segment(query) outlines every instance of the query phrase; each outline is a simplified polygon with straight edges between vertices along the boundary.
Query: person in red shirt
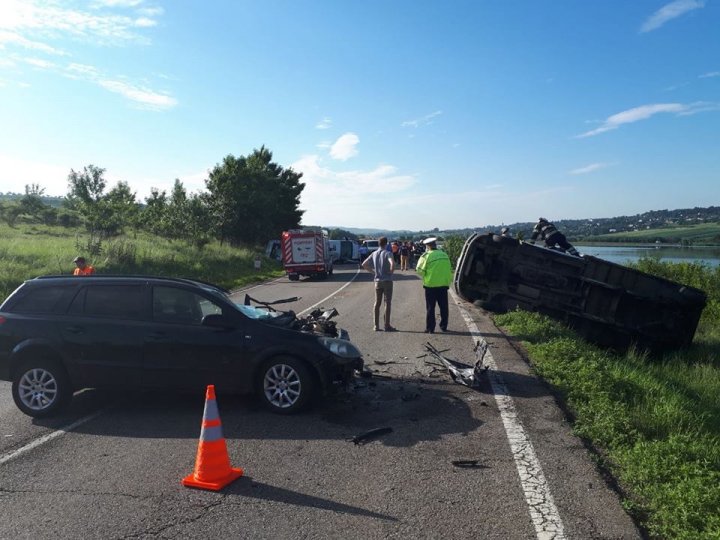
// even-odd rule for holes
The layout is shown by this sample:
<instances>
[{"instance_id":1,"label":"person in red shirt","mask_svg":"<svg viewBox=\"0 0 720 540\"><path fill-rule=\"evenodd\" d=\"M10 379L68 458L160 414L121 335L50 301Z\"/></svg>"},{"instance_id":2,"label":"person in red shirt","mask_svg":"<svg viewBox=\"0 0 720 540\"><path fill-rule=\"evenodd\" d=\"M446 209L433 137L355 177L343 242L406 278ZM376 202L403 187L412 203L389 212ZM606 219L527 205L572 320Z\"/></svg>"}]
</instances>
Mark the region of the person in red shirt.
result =
<instances>
[{"instance_id":1,"label":"person in red shirt","mask_svg":"<svg viewBox=\"0 0 720 540\"><path fill-rule=\"evenodd\" d=\"M94 274L95 270L93 266L87 265L84 257L78 255L73 261L77 266L74 271L72 275L78 276L82 276Z\"/></svg>"}]
</instances>

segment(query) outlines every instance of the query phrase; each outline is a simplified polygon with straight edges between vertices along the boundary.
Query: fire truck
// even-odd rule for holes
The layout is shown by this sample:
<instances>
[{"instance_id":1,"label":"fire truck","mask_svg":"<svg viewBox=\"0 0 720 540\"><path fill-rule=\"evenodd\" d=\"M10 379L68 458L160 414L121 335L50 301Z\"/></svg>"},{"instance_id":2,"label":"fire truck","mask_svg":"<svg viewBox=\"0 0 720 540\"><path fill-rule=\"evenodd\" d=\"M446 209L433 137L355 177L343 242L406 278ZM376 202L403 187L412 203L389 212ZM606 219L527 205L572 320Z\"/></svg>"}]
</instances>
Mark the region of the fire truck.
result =
<instances>
[{"instance_id":1,"label":"fire truck","mask_svg":"<svg viewBox=\"0 0 720 540\"><path fill-rule=\"evenodd\" d=\"M330 253L328 237L325 231L295 229L283 232L281 237L282 255L283 264L288 276L291 281L298 281L300 276L307 276L321 278L325 278L333 273L333 264Z\"/></svg>"}]
</instances>

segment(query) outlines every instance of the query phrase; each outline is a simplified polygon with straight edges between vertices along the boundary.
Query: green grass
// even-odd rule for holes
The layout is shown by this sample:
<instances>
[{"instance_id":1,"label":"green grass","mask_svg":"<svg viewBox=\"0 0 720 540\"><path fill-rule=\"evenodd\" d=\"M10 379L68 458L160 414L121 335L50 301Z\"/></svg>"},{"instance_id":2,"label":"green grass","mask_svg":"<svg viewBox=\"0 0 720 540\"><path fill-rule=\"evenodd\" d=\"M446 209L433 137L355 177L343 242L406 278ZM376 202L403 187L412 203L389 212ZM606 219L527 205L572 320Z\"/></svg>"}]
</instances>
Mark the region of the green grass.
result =
<instances>
[{"instance_id":1,"label":"green grass","mask_svg":"<svg viewBox=\"0 0 720 540\"><path fill-rule=\"evenodd\" d=\"M720 238L720 223L706 223L700 224L650 229L627 232L620 232L593 236L583 239L583 241L641 242L642 243L653 242L657 239L664 239L664 240L678 243L685 240L693 244L701 244L705 243L716 244Z\"/></svg>"},{"instance_id":2,"label":"green grass","mask_svg":"<svg viewBox=\"0 0 720 540\"><path fill-rule=\"evenodd\" d=\"M36 225L22 225L12 228L2 224L0 228L0 297L5 298L23 281L40 275L55 274L70 274L74 269L73 257L83 254L99 273L110 274L146 274L173 277L186 277L212 282L227 288L235 288L253 282L282 275L282 268L278 263L261 256L261 271L254 270L255 257L263 250L239 248L212 243L199 250L183 242L173 242L140 232L103 241L98 254L92 255L89 249L90 240L86 234L65 228Z\"/></svg>"},{"instance_id":3,"label":"green grass","mask_svg":"<svg viewBox=\"0 0 720 540\"><path fill-rule=\"evenodd\" d=\"M702 288L708 293L709 300L692 347L656 358L631 350L624 354L615 354L590 345L559 323L541 315L519 311L495 316L496 323L523 341L535 370L554 387L573 415L575 432L595 446L604 465L617 479L624 492L624 504L651 537L667 539L697 539L720 538L720 295L720 271L688 263L672 264L641 260L641 269Z\"/></svg>"}]
</instances>

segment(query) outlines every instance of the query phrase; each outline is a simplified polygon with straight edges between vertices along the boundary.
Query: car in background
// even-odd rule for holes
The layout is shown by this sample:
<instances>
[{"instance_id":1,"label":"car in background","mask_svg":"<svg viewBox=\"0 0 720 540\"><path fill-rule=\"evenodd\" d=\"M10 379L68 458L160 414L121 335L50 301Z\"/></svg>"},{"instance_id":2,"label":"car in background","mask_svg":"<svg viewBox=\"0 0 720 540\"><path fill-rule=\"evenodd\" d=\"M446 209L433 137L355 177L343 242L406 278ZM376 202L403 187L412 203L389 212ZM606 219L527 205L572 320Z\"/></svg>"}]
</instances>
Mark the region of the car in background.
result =
<instances>
[{"instance_id":1,"label":"car in background","mask_svg":"<svg viewBox=\"0 0 720 540\"><path fill-rule=\"evenodd\" d=\"M267 408L278 413L291 413L302 409L316 396L349 383L355 371L363 368L362 354L349 340L347 334L320 312L302 320L292 312L274 311L268 303L260 307L235 303L225 289L195 280L146 276L94 276L85 277L45 276L25 281L0 306L0 379L12 381L12 396L20 411L34 417L44 417L61 410L70 400L75 390L87 387L148 387L204 390L208 384L214 384L219 392L256 393Z\"/></svg>"}]
</instances>

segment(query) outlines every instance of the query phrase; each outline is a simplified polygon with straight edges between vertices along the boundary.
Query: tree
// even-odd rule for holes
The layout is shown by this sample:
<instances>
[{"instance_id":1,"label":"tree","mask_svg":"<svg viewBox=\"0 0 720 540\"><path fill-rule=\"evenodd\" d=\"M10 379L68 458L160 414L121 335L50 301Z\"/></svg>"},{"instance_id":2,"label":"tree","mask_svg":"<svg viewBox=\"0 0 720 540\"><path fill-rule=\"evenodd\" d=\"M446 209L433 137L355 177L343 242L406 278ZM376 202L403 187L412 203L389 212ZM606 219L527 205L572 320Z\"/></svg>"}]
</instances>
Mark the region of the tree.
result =
<instances>
[{"instance_id":1,"label":"tree","mask_svg":"<svg viewBox=\"0 0 720 540\"><path fill-rule=\"evenodd\" d=\"M105 169L91 165L84 167L82 173L77 172L72 169L68 177L69 192L67 197L71 204L80 204L89 205L101 201L106 184L104 177Z\"/></svg>"},{"instance_id":2,"label":"tree","mask_svg":"<svg viewBox=\"0 0 720 540\"><path fill-rule=\"evenodd\" d=\"M187 214L188 206L188 199L186 191L181 181L176 178L167 206L165 219L170 238L186 238L188 230Z\"/></svg>"},{"instance_id":3,"label":"tree","mask_svg":"<svg viewBox=\"0 0 720 540\"><path fill-rule=\"evenodd\" d=\"M136 201L136 195L131 190L128 184L123 181L119 181L102 199L99 203L108 206L115 229L119 231L125 226L130 225L134 226L138 224L139 208Z\"/></svg>"},{"instance_id":4,"label":"tree","mask_svg":"<svg viewBox=\"0 0 720 540\"><path fill-rule=\"evenodd\" d=\"M348 231L341 229L330 229L329 232L329 239L340 240L344 239L353 240L357 241L358 237L354 234Z\"/></svg>"},{"instance_id":5,"label":"tree","mask_svg":"<svg viewBox=\"0 0 720 540\"><path fill-rule=\"evenodd\" d=\"M212 170L206 183L209 194L208 200L213 218L218 227L221 242L227 240L234 243L259 244L278 237L281 231L298 227L303 213L299 208L299 198L305 185L299 181L303 173L297 173L291 169L284 169L272 161L272 153L263 146L247 157L226 156L222 164L218 165Z\"/></svg>"},{"instance_id":6,"label":"tree","mask_svg":"<svg viewBox=\"0 0 720 540\"><path fill-rule=\"evenodd\" d=\"M165 236L165 231L164 226L166 221L165 217L167 210L167 196L165 191L161 191L153 187L150 196L145 198L145 207L142 213L140 220L144 227L154 234Z\"/></svg>"},{"instance_id":7,"label":"tree","mask_svg":"<svg viewBox=\"0 0 720 540\"><path fill-rule=\"evenodd\" d=\"M106 182L104 178L105 169L91 165L84 167L82 173L72 170L68 176L68 183L69 191L67 196L68 206L72 209L78 211L82 217L88 230L92 233L111 235L119 234L124 226L134 224L139 211L135 200L135 194L131 192L127 183L120 181L108 194L104 193Z\"/></svg>"}]
</instances>

